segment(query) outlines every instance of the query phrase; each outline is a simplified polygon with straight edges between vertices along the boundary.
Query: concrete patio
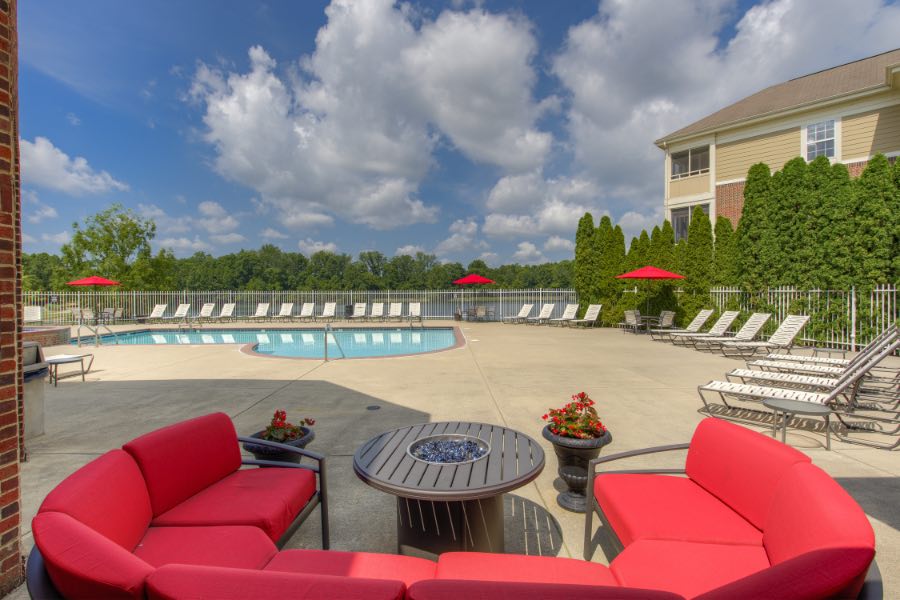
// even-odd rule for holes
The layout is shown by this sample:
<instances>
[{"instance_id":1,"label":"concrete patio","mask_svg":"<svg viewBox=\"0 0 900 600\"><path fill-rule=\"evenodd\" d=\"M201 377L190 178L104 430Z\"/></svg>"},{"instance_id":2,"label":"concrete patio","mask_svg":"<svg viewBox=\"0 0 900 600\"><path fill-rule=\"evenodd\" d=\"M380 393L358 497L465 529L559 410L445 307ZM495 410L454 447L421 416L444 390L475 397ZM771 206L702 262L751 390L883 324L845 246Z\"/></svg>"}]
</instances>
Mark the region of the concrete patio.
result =
<instances>
[{"instance_id":1,"label":"concrete patio","mask_svg":"<svg viewBox=\"0 0 900 600\"><path fill-rule=\"evenodd\" d=\"M93 458L145 432L201 414L220 410L231 416L239 433L247 435L262 428L276 408L286 409L289 417L314 417L316 438L309 447L328 456L332 548L340 550L396 551L395 498L364 485L352 472L352 455L361 444L382 431L424 421L463 420L502 424L537 438L546 451L547 465L539 478L506 498L506 551L581 558L584 515L567 512L555 503L559 488L553 449L540 435L543 414L581 390L590 394L615 441L603 453L687 441L703 415L695 387L743 363L607 329L586 330L463 322L460 327L468 342L462 348L420 356L332 361L266 358L241 353L237 346L100 346L45 348L45 355L93 352L96 360L84 384L79 376L61 380L58 387L46 386L46 434L27 442L28 459L22 470L23 550L31 549L30 522L45 495L64 477ZM889 598L900 588L900 469L899 454L832 441L832 451L825 451L822 432L793 429L787 440L838 480L868 513L876 534L879 563ZM318 517L310 519L292 539L288 547L319 548ZM683 455L655 458L653 464L679 465ZM771 422L761 421L756 429L771 432ZM10 597L27 598L24 586ZM593 560L607 562L600 547Z\"/></svg>"}]
</instances>

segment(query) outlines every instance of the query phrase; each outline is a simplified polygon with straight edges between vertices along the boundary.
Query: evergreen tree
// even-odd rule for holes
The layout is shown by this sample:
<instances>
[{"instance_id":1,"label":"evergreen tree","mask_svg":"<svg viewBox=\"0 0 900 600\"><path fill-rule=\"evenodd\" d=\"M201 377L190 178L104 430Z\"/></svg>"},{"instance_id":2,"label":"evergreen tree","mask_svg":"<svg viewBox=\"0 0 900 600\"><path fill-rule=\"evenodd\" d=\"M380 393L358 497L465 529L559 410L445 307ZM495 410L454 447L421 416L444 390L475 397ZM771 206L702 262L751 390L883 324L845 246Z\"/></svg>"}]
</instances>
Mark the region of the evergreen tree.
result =
<instances>
[{"instance_id":1,"label":"evergreen tree","mask_svg":"<svg viewBox=\"0 0 900 600\"><path fill-rule=\"evenodd\" d=\"M651 240L645 229L641 231L638 241L638 254L637 259L638 265L634 268L639 268L651 264L650 256L651 248Z\"/></svg>"},{"instance_id":2,"label":"evergreen tree","mask_svg":"<svg viewBox=\"0 0 900 600\"><path fill-rule=\"evenodd\" d=\"M769 167L763 163L758 163L750 167L744 189L744 202L742 214L737 230L737 243L739 259L739 272L742 285L749 290L759 290L765 287L763 268L760 256L762 240L769 226L767 206L770 200L771 174Z\"/></svg>"},{"instance_id":3,"label":"evergreen tree","mask_svg":"<svg viewBox=\"0 0 900 600\"><path fill-rule=\"evenodd\" d=\"M733 286L738 284L738 257L736 239L730 219L721 215L717 217L715 228L714 263L714 283L723 286Z\"/></svg>"},{"instance_id":4,"label":"evergreen tree","mask_svg":"<svg viewBox=\"0 0 900 600\"><path fill-rule=\"evenodd\" d=\"M639 237L632 237L627 254L626 255L625 268L630 271L636 269L640 259Z\"/></svg>"},{"instance_id":5,"label":"evergreen tree","mask_svg":"<svg viewBox=\"0 0 900 600\"><path fill-rule=\"evenodd\" d=\"M685 289L693 293L708 293L713 281L713 242L711 225L708 217L700 206L696 206L693 210L688 232L684 271L680 274L685 275Z\"/></svg>"},{"instance_id":6,"label":"evergreen tree","mask_svg":"<svg viewBox=\"0 0 900 600\"><path fill-rule=\"evenodd\" d=\"M862 285L884 284L888 281L892 273L892 263L895 258L892 254L895 231L893 224L896 218L889 208L898 206L897 189L893 181L893 172L886 157L879 153L872 158L859 178L854 183L855 192L854 211L855 230L853 238L853 263L857 266L855 281Z\"/></svg>"},{"instance_id":7,"label":"evergreen tree","mask_svg":"<svg viewBox=\"0 0 900 600\"><path fill-rule=\"evenodd\" d=\"M820 161L818 156L810 165L810 183L813 200L813 208L810 217L810 229L815 239L815 249L811 252L807 251L802 258L810 263L810 287L848 289L853 283L852 249L849 241L854 237L853 198L853 188L851 179L845 165L838 163L831 165L827 158Z\"/></svg>"},{"instance_id":8,"label":"evergreen tree","mask_svg":"<svg viewBox=\"0 0 900 600\"><path fill-rule=\"evenodd\" d=\"M654 254L655 266L667 270L672 271L676 270L675 255L675 247L674 230L668 220L665 220L660 231L658 246Z\"/></svg>"},{"instance_id":9,"label":"evergreen tree","mask_svg":"<svg viewBox=\"0 0 900 600\"><path fill-rule=\"evenodd\" d=\"M675 271L679 274L684 274L686 270L687 260L687 242L686 238L683 238L675 244L673 255L673 259Z\"/></svg>"},{"instance_id":10,"label":"evergreen tree","mask_svg":"<svg viewBox=\"0 0 900 600\"><path fill-rule=\"evenodd\" d=\"M574 270L573 276L575 289L583 304L589 304L594 302L592 281L597 265L596 257L594 252L595 248L593 239L596 233L592 213L585 213L583 217L579 220L578 227L576 232Z\"/></svg>"},{"instance_id":11,"label":"evergreen tree","mask_svg":"<svg viewBox=\"0 0 900 600\"><path fill-rule=\"evenodd\" d=\"M772 177L772 188L768 205L768 219L770 224L762 237L760 256L764 271L764 285L770 287L789 285L796 285L802 273L798 266L798 252L805 229L806 211L809 204L808 198L810 193L808 166L804 158L798 156L785 164L783 168Z\"/></svg>"},{"instance_id":12,"label":"evergreen tree","mask_svg":"<svg viewBox=\"0 0 900 600\"><path fill-rule=\"evenodd\" d=\"M597 302L608 304L614 288L610 278L616 275L621 262L616 259L613 249L615 233L609 216L603 216L594 236L594 246L598 262L593 274L593 285L594 293L592 297Z\"/></svg>"},{"instance_id":13,"label":"evergreen tree","mask_svg":"<svg viewBox=\"0 0 900 600\"><path fill-rule=\"evenodd\" d=\"M892 254L893 258L891 283L900 283L900 159L895 159L893 167L893 179L895 191L894 204L889 208L893 216L892 224L893 232L893 239Z\"/></svg>"},{"instance_id":14,"label":"evergreen tree","mask_svg":"<svg viewBox=\"0 0 900 600\"><path fill-rule=\"evenodd\" d=\"M658 267L659 259L659 253L661 238L661 231L658 225L652 229L650 236L650 244L648 254L649 265L651 264Z\"/></svg>"}]
</instances>

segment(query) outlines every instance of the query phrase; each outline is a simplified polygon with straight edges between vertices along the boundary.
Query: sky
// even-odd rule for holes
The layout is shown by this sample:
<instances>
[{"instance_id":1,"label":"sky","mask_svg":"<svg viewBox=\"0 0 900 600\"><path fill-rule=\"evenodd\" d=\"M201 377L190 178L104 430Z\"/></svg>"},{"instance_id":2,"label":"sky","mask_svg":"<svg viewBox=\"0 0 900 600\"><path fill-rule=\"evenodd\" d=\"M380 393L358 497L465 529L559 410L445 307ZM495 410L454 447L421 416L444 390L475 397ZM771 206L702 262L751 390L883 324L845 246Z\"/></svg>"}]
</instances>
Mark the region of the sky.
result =
<instances>
[{"instance_id":1,"label":"sky","mask_svg":"<svg viewBox=\"0 0 900 600\"><path fill-rule=\"evenodd\" d=\"M20 119L24 250L55 253L71 236L73 225L117 202L158 224L154 247L170 249L180 258L200 251L219 255L269 244L308 255L322 249L352 254L375 249L389 256L427 251L443 261L532 264L572 258L577 220L588 210L598 219L607 213L630 237L663 221L663 154L652 141L766 86L899 47L900 4L875 0L669 0L565 0L408 1L368 0L226 2L207 0L145 2L44 0L19 3Z\"/></svg>"}]
</instances>

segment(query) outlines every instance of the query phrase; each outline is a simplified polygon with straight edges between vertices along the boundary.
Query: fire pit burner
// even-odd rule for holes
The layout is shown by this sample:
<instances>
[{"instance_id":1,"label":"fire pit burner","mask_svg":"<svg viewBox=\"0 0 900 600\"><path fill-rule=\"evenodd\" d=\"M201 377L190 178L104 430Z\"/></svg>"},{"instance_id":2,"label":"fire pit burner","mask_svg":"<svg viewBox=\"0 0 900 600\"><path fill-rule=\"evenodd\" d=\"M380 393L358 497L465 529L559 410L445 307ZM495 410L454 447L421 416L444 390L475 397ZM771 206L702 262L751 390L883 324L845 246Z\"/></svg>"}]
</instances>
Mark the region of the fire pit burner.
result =
<instances>
[{"instance_id":1,"label":"fire pit burner","mask_svg":"<svg viewBox=\"0 0 900 600\"><path fill-rule=\"evenodd\" d=\"M426 462L438 464L455 464L473 462L487 456L490 451L490 446L485 441L471 436L448 434L427 437L416 441L409 445L407 452L414 458Z\"/></svg>"}]
</instances>

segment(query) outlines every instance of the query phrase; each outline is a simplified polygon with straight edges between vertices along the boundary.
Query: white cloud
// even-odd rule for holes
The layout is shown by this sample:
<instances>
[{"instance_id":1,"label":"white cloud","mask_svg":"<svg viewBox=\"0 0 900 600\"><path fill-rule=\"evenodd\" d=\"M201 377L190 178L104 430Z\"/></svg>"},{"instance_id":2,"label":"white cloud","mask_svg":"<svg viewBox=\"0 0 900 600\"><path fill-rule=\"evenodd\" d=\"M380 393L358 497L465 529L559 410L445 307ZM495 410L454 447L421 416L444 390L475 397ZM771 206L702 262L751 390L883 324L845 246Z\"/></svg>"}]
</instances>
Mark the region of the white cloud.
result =
<instances>
[{"instance_id":1,"label":"white cloud","mask_svg":"<svg viewBox=\"0 0 900 600\"><path fill-rule=\"evenodd\" d=\"M478 226L477 222L473 219L457 220L449 227L450 236L439 243L435 249L435 254L442 257L448 254L456 254L479 249L487 249L487 244L482 240L477 240Z\"/></svg>"},{"instance_id":2,"label":"white cloud","mask_svg":"<svg viewBox=\"0 0 900 600\"><path fill-rule=\"evenodd\" d=\"M26 220L30 223L36 224L46 219L56 218L59 214L54 207L44 204L40 199L37 193L34 190L22 189L23 207L26 216Z\"/></svg>"},{"instance_id":3,"label":"white cloud","mask_svg":"<svg viewBox=\"0 0 900 600\"><path fill-rule=\"evenodd\" d=\"M71 235L69 231L63 231L55 234L43 233L41 236L41 240L45 242L50 242L58 245L62 245L68 243L71 239Z\"/></svg>"},{"instance_id":4,"label":"white cloud","mask_svg":"<svg viewBox=\"0 0 900 600\"><path fill-rule=\"evenodd\" d=\"M38 240L32 236L26 233L22 233L22 242L25 244L33 244L37 243Z\"/></svg>"},{"instance_id":5,"label":"white cloud","mask_svg":"<svg viewBox=\"0 0 900 600\"><path fill-rule=\"evenodd\" d=\"M153 220L157 227L157 232L164 234L174 234L185 233L189 231L191 227L191 220L187 217L174 217L167 214L165 210L154 204L138 204L138 212L143 218Z\"/></svg>"},{"instance_id":6,"label":"white cloud","mask_svg":"<svg viewBox=\"0 0 900 600\"><path fill-rule=\"evenodd\" d=\"M395 254L396 256L402 255L415 256L416 254L421 252L424 253L425 251L424 247L420 245L405 245L396 249Z\"/></svg>"},{"instance_id":7,"label":"white cloud","mask_svg":"<svg viewBox=\"0 0 900 600\"><path fill-rule=\"evenodd\" d=\"M196 237L192 239L185 237L171 237L162 239L157 242L158 246L171 249L177 253L188 251L192 252L207 251L211 249L210 245Z\"/></svg>"},{"instance_id":8,"label":"white cloud","mask_svg":"<svg viewBox=\"0 0 900 600\"><path fill-rule=\"evenodd\" d=\"M533 243L525 241L518 244L516 252L513 254L513 258L517 263L532 264L547 262L547 258L537 248Z\"/></svg>"},{"instance_id":9,"label":"white cloud","mask_svg":"<svg viewBox=\"0 0 900 600\"><path fill-rule=\"evenodd\" d=\"M514 171L540 167L553 139L534 125L545 105L532 101L531 94L536 78L531 62L537 46L529 23L522 18L492 14L476 9L463 13L445 11L431 21L404 4L396 6L391 0L360 2L336 0L326 9L328 23L317 32L315 52L300 59L301 70L281 76L272 57L259 45L249 49L250 68L243 72L201 64L193 76L190 99L204 108L205 140L215 148L214 168L223 176L254 188L260 195L259 202L276 210L283 225L294 229L330 225L334 217L382 230L436 220L438 209L418 197L419 187L433 165L435 150L443 137L469 159Z\"/></svg>"},{"instance_id":10,"label":"white cloud","mask_svg":"<svg viewBox=\"0 0 900 600\"><path fill-rule=\"evenodd\" d=\"M66 116L66 120L68 121L70 125L75 126L79 126L81 122L80 118L72 112L68 112Z\"/></svg>"},{"instance_id":11,"label":"white cloud","mask_svg":"<svg viewBox=\"0 0 900 600\"><path fill-rule=\"evenodd\" d=\"M51 143L49 139L38 136L33 143L22 138L21 143L22 177L24 183L60 191L70 195L77 196L88 194L101 194L113 191L124 191L129 189L128 185L115 179L105 171L96 172L83 157L72 158Z\"/></svg>"},{"instance_id":12,"label":"white cloud","mask_svg":"<svg viewBox=\"0 0 900 600\"><path fill-rule=\"evenodd\" d=\"M202 217L193 220L194 224L210 234L215 234L220 235L235 230L239 225L239 221L223 207L219 203L212 201L203 201L198 206L198 211Z\"/></svg>"},{"instance_id":13,"label":"white cloud","mask_svg":"<svg viewBox=\"0 0 900 600\"><path fill-rule=\"evenodd\" d=\"M484 252L479 255L479 258L489 265L498 261L499 257L498 253L492 252Z\"/></svg>"},{"instance_id":14,"label":"white cloud","mask_svg":"<svg viewBox=\"0 0 900 600\"><path fill-rule=\"evenodd\" d=\"M270 240L285 239L289 237L287 235L273 228L270 227L263 230L260 235L264 239Z\"/></svg>"},{"instance_id":15,"label":"white cloud","mask_svg":"<svg viewBox=\"0 0 900 600\"><path fill-rule=\"evenodd\" d=\"M210 235L210 240L218 244L232 244L240 242L246 241L246 237L241 234L234 232L230 233Z\"/></svg>"},{"instance_id":16,"label":"white cloud","mask_svg":"<svg viewBox=\"0 0 900 600\"><path fill-rule=\"evenodd\" d=\"M308 256L321 251L334 252L338 252L338 247L335 243L312 240L311 237L298 241L298 247L302 253Z\"/></svg>"},{"instance_id":17,"label":"white cloud","mask_svg":"<svg viewBox=\"0 0 900 600\"><path fill-rule=\"evenodd\" d=\"M552 236L547 239L543 245L543 250L548 252L561 251L570 252L574 251L575 244L572 240L560 237L561 236Z\"/></svg>"}]
</instances>

